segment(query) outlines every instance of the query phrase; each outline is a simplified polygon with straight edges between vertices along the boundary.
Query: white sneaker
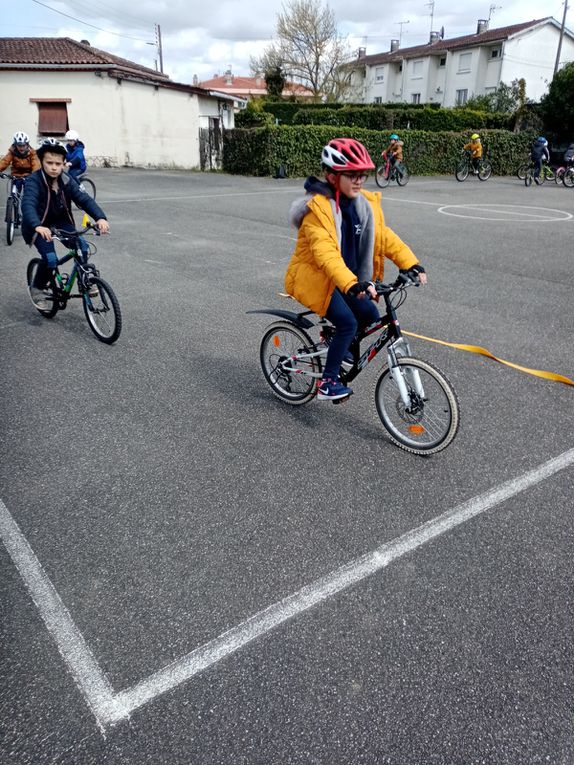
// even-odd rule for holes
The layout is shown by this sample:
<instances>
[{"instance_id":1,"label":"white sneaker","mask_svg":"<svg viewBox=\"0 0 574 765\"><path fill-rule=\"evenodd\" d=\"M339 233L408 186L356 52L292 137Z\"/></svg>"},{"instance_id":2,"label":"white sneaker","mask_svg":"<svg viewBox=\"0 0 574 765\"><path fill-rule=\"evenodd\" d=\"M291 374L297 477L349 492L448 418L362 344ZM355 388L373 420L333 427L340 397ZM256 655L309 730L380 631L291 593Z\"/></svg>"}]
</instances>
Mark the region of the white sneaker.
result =
<instances>
[{"instance_id":1,"label":"white sneaker","mask_svg":"<svg viewBox=\"0 0 574 765\"><path fill-rule=\"evenodd\" d=\"M47 297L43 290L33 287L30 290L30 295L35 307L41 310L46 310L50 307L48 301L46 298Z\"/></svg>"}]
</instances>

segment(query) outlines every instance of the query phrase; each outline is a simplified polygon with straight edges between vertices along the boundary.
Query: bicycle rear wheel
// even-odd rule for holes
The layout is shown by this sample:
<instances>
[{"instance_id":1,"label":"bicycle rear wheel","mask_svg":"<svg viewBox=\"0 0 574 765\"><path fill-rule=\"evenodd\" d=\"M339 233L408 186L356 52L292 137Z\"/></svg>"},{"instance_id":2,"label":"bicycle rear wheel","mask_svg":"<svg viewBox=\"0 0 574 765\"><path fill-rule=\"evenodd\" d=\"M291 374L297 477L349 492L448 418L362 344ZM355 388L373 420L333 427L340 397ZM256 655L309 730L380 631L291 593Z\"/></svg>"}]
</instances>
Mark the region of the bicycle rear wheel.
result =
<instances>
[{"instance_id":1,"label":"bicycle rear wheel","mask_svg":"<svg viewBox=\"0 0 574 765\"><path fill-rule=\"evenodd\" d=\"M469 172L469 163L463 159L457 165L455 172L455 176L457 181L461 182L465 181L468 176Z\"/></svg>"},{"instance_id":2,"label":"bicycle rear wheel","mask_svg":"<svg viewBox=\"0 0 574 765\"><path fill-rule=\"evenodd\" d=\"M82 296L84 312L90 328L99 341L108 344L112 344L119 338L122 327L122 320L119 302L110 285L99 277L91 277L88 291L93 292L96 288L98 294L90 297L86 291Z\"/></svg>"},{"instance_id":3,"label":"bicycle rear wheel","mask_svg":"<svg viewBox=\"0 0 574 765\"><path fill-rule=\"evenodd\" d=\"M492 168L490 162L485 161L480 164L478 173L478 177L480 181L485 181L489 179L492 173Z\"/></svg>"},{"instance_id":4,"label":"bicycle rear wheel","mask_svg":"<svg viewBox=\"0 0 574 765\"><path fill-rule=\"evenodd\" d=\"M47 285L40 288L37 287L38 281L38 269L43 266L43 262L41 258L34 258L28 263L27 270L27 280L28 292L33 305L40 314L46 318L53 318L58 310L58 305L57 292L53 277L51 277Z\"/></svg>"},{"instance_id":5,"label":"bicycle rear wheel","mask_svg":"<svg viewBox=\"0 0 574 765\"><path fill-rule=\"evenodd\" d=\"M380 188L384 188L388 186L390 181L390 167L387 162L376 169L375 178L376 183Z\"/></svg>"},{"instance_id":6,"label":"bicycle rear wheel","mask_svg":"<svg viewBox=\"0 0 574 765\"><path fill-rule=\"evenodd\" d=\"M86 176L83 176L78 179L78 184L81 190L89 195L92 199L96 199L96 188L94 183L91 179ZM76 204L77 209L82 209Z\"/></svg>"},{"instance_id":7,"label":"bicycle rear wheel","mask_svg":"<svg viewBox=\"0 0 574 765\"><path fill-rule=\"evenodd\" d=\"M7 200L6 207L6 213L5 217L6 225L6 241L9 246L13 244L17 213L16 203L14 199L11 195Z\"/></svg>"},{"instance_id":8,"label":"bicycle rear wheel","mask_svg":"<svg viewBox=\"0 0 574 765\"><path fill-rule=\"evenodd\" d=\"M397 168L396 175L396 179L399 186L404 186L408 183L410 176L407 166L402 163L400 168L401 169Z\"/></svg>"},{"instance_id":9,"label":"bicycle rear wheel","mask_svg":"<svg viewBox=\"0 0 574 765\"><path fill-rule=\"evenodd\" d=\"M272 323L266 330L260 345L260 363L265 378L275 395L282 400L292 405L302 405L314 398L317 391L317 381L320 377L322 368L319 357L305 358L294 358L303 354L316 352L316 346L306 332L287 321Z\"/></svg>"},{"instance_id":10,"label":"bicycle rear wheel","mask_svg":"<svg viewBox=\"0 0 574 765\"><path fill-rule=\"evenodd\" d=\"M460 419L459 405L455 392L444 374L428 362L410 357L397 358L398 367L393 369L392 375L388 366L384 368L375 383L375 402L378 415L390 438L395 444L409 452L417 454L434 454L446 448L454 439L458 430ZM406 408L395 379L399 374L406 387L411 404Z\"/></svg>"},{"instance_id":11,"label":"bicycle rear wheel","mask_svg":"<svg viewBox=\"0 0 574 765\"><path fill-rule=\"evenodd\" d=\"M562 179L563 184L568 187L574 187L574 168L568 168L564 173Z\"/></svg>"}]
</instances>

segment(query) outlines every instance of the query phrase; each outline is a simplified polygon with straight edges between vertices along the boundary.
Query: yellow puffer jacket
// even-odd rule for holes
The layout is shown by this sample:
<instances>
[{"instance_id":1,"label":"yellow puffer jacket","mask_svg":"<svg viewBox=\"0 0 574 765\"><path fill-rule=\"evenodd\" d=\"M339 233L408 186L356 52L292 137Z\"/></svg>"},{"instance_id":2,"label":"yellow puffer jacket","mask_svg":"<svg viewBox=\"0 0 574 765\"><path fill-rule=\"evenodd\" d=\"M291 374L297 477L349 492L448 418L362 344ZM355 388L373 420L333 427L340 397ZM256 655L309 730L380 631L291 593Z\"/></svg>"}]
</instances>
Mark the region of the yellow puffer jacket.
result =
<instances>
[{"instance_id":1,"label":"yellow puffer jacket","mask_svg":"<svg viewBox=\"0 0 574 765\"><path fill-rule=\"evenodd\" d=\"M362 223L358 278L345 264L341 251L341 212L336 210L334 201L319 193L295 203L291 212L292 222L299 227L297 243L286 272L285 290L302 304L321 317L325 316L333 293L337 286L344 294L357 281L384 279L384 257L390 258L400 269L408 269L420 262L408 246L385 224L379 192L363 191L356 201L356 209Z\"/></svg>"}]
</instances>

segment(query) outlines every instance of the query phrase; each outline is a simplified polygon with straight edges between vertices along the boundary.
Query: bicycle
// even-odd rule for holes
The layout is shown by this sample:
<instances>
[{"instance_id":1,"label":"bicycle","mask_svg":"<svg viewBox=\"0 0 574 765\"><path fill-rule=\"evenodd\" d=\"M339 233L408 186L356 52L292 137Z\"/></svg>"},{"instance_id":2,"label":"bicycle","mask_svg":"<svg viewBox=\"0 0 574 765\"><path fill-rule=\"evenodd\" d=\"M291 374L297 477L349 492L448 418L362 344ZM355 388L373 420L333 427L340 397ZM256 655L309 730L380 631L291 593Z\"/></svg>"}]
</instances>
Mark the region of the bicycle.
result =
<instances>
[{"instance_id":1,"label":"bicycle","mask_svg":"<svg viewBox=\"0 0 574 765\"><path fill-rule=\"evenodd\" d=\"M414 454L429 455L443 450L453 441L459 428L460 414L456 393L444 374L430 363L413 357L408 341L402 334L396 312L405 300L407 288L420 284L401 274L393 284L375 283L376 292L384 299L385 311L378 321L361 331L350 346L354 364L349 367L341 366L340 380L345 386L361 373L383 348L387 345L387 361L374 383L374 395L377 414L393 443ZM267 327L260 344L260 363L265 380L279 399L293 406L305 405L316 396L329 341L336 329L325 318L315 322L306 317L314 313L309 310L298 313L277 308L247 311L251 314L267 314L281 318ZM375 333L380 333L361 354L360 349L361 341ZM319 340L313 340L310 331L320 332ZM333 402L347 401L348 397Z\"/></svg>"},{"instance_id":2,"label":"bicycle","mask_svg":"<svg viewBox=\"0 0 574 765\"><path fill-rule=\"evenodd\" d=\"M392 165L390 159L391 158L385 157L385 161L376 169L375 176L376 184L381 188L387 187L391 181L395 180L399 186L404 186L408 183L410 176L407 166L404 163L397 161Z\"/></svg>"},{"instance_id":3,"label":"bicycle","mask_svg":"<svg viewBox=\"0 0 574 765\"><path fill-rule=\"evenodd\" d=\"M14 181L15 176L5 173L0 173L0 177L5 178L10 180L10 182L6 204L5 220L6 224L6 241L8 246L12 245L14 240L15 230L21 226L21 200L23 192L23 188L19 191Z\"/></svg>"},{"instance_id":4,"label":"bicycle","mask_svg":"<svg viewBox=\"0 0 574 765\"><path fill-rule=\"evenodd\" d=\"M534 163L530 163L525 173L524 182L527 187L531 186L533 181L538 181L538 185L544 184L546 180L556 180L557 184L556 174L551 167L544 163L542 164L538 178L535 177L535 167ZM564 179L564 174L562 174L562 182Z\"/></svg>"},{"instance_id":5,"label":"bicycle","mask_svg":"<svg viewBox=\"0 0 574 765\"><path fill-rule=\"evenodd\" d=\"M92 179L87 176L87 174L81 174L76 180L81 190L88 194L92 199L96 199L96 188L95 184ZM82 209L75 203L74 203L77 209Z\"/></svg>"},{"instance_id":6,"label":"bicycle","mask_svg":"<svg viewBox=\"0 0 574 765\"><path fill-rule=\"evenodd\" d=\"M489 179L492 173L492 167L490 162L482 157L478 159L477 166L475 169L470 156L470 152L466 150L457 165L455 171L455 176L458 182L464 182L472 170L474 175L475 173L480 181L485 181Z\"/></svg>"},{"instance_id":7,"label":"bicycle","mask_svg":"<svg viewBox=\"0 0 574 765\"><path fill-rule=\"evenodd\" d=\"M89 251L85 256L80 247L80 237L90 230L98 237L99 231L95 225L88 222L84 229L70 232L58 229L51 229L53 238L69 248L67 254L58 260L58 265L50 273L48 284L44 289L38 288L36 279L39 267L43 264L42 258L33 258L29 263L27 269L27 282L29 295L36 310L45 318L53 318L59 310L64 310L71 298L80 298L88 325L99 341L110 345L119 338L122 327L122 318L119 302L110 285L101 278L96 266L88 261L98 250L92 242L88 243ZM59 266L73 259L74 263L70 274L60 273ZM77 282L78 294L72 294L72 289Z\"/></svg>"}]
</instances>

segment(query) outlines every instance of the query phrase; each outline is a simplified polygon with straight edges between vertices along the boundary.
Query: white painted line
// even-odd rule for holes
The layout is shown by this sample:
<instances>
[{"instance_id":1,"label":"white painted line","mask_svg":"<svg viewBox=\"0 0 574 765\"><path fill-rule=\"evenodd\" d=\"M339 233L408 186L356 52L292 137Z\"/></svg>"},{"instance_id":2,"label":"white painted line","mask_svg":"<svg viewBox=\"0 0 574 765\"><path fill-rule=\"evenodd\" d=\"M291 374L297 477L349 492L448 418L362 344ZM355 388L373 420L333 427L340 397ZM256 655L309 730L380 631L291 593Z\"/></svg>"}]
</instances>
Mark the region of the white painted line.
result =
<instances>
[{"instance_id":1,"label":"white painted line","mask_svg":"<svg viewBox=\"0 0 574 765\"><path fill-rule=\"evenodd\" d=\"M574 464L574 447L532 470L476 497L339 568L260 612L128 689L115 694L42 567L5 506L0 499L0 536L19 571L46 625L102 730L128 717L131 712L177 686L292 618L372 575L406 554Z\"/></svg>"},{"instance_id":2,"label":"white painted line","mask_svg":"<svg viewBox=\"0 0 574 765\"><path fill-rule=\"evenodd\" d=\"M85 697L102 731L113 721L126 717L128 713L123 710L118 714L117 702L113 697L113 690L67 610L31 548L4 504L0 499L0 536L22 578L48 630L54 639L59 651L73 676L78 687Z\"/></svg>"},{"instance_id":3,"label":"white painted line","mask_svg":"<svg viewBox=\"0 0 574 765\"><path fill-rule=\"evenodd\" d=\"M393 561L414 550L431 540L544 480L561 470L574 464L574 448L523 475L468 501L369 553L356 559L249 618L245 621L145 679L117 696L122 708L132 711L185 681L285 622L377 572Z\"/></svg>"}]
</instances>

